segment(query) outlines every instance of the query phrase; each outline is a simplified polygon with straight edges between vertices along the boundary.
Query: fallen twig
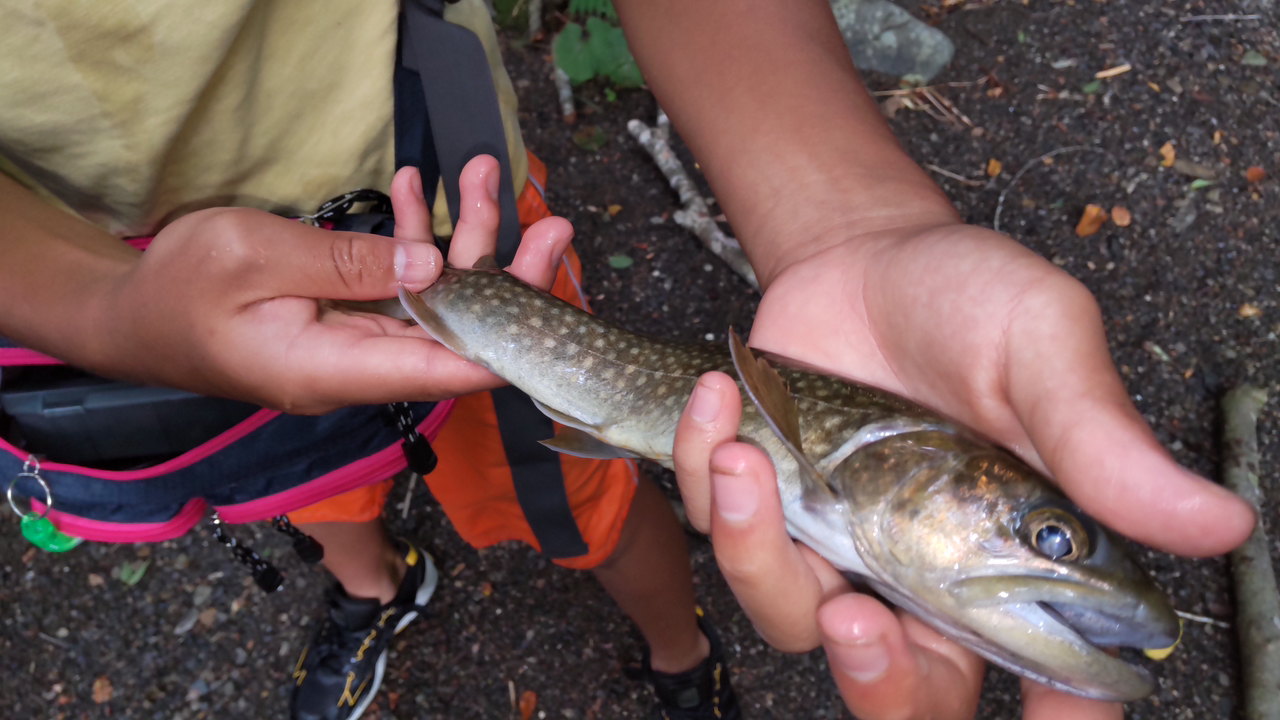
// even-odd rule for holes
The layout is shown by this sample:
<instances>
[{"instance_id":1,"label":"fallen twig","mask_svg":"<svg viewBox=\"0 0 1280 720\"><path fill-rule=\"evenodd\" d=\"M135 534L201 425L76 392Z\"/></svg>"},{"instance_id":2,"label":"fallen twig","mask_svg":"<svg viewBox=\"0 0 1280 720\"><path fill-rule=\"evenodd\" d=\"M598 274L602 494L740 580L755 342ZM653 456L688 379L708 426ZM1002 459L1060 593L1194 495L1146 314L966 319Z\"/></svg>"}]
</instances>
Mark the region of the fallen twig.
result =
<instances>
[{"instance_id":1,"label":"fallen twig","mask_svg":"<svg viewBox=\"0 0 1280 720\"><path fill-rule=\"evenodd\" d=\"M998 199L997 207L993 219L993 228L996 232L1000 231L999 221L1005 199L1008 193L1017 183L1023 175L1038 163L1042 163L1047 159L1063 153L1081 151L1086 151L1106 153L1103 149L1090 146L1071 146L1052 151L1034 159L1025 164L1014 176L1007 187L1001 193Z\"/></svg>"},{"instance_id":2,"label":"fallen twig","mask_svg":"<svg viewBox=\"0 0 1280 720\"><path fill-rule=\"evenodd\" d=\"M760 289L758 280L738 242L721 231L682 164L668 144L668 133L665 113L659 112L656 127L652 128L641 121L634 119L628 122L628 130L646 150L667 178L671 186L677 191L684 209L674 212L674 219L678 224L694 233L710 251L719 257L756 289Z\"/></svg>"},{"instance_id":3,"label":"fallen twig","mask_svg":"<svg viewBox=\"0 0 1280 720\"><path fill-rule=\"evenodd\" d=\"M1180 618L1194 622L1211 625L1226 629L1230 629L1231 623L1206 616L1175 610L1175 612Z\"/></svg>"},{"instance_id":4,"label":"fallen twig","mask_svg":"<svg viewBox=\"0 0 1280 720\"><path fill-rule=\"evenodd\" d=\"M537 40L542 33L542 24L543 0L529 0L528 5L528 38L532 41Z\"/></svg>"},{"instance_id":5,"label":"fallen twig","mask_svg":"<svg viewBox=\"0 0 1280 720\"><path fill-rule=\"evenodd\" d=\"M1207 15L1185 16L1180 19L1183 23L1190 22L1222 21L1227 22L1238 21L1259 20L1263 18L1259 15L1222 14L1220 15Z\"/></svg>"},{"instance_id":6,"label":"fallen twig","mask_svg":"<svg viewBox=\"0 0 1280 720\"><path fill-rule=\"evenodd\" d=\"M566 72L557 65L554 65L553 78L557 89L559 102L564 120L568 123L573 123L576 119L576 111L573 102L573 93L570 79Z\"/></svg>"},{"instance_id":7,"label":"fallen twig","mask_svg":"<svg viewBox=\"0 0 1280 720\"><path fill-rule=\"evenodd\" d=\"M1275 720L1280 717L1280 596L1263 523L1259 522L1245 543L1230 553L1236 600L1237 627L1241 651L1244 688L1244 717L1248 720ZM1259 413L1268 398L1264 390L1245 385L1229 391L1222 402L1223 415L1224 485L1250 503L1257 511L1261 511L1260 458L1256 428Z\"/></svg>"},{"instance_id":8,"label":"fallen twig","mask_svg":"<svg viewBox=\"0 0 1280 720\"><path fill-rule=\"evenodd\" d=\"M892 90L875 91L871 93L874 96L896 96L913 94L921 90L934 90L942 88L958 88L985 85L988 81L987 76L973 81L951 82L931 85L918 88L904 88Z\"/></svg>"},{"instance_id":9,"label":"fallen twig","mask_svg":"<svg viewBox=\"0 0 1280 720\"><path fill-rule=\"evenodd\" d=\"M983 181L967 178L932 164L925 164L924 167L934 172L943 176L957 181L972 187L984 187L987 183Z\"/></svg>"},{"instance_id":10,"label":"fallen twig","mask_svg":"<svg viewBox=\"0 0 1280 720\"><path fill-rule=\"evenodd\" d=\"M416 472L409 472L406 493L400 507L402 519L407 519L410 509L412 499L416 485L424 479Z\"/></svg>"}]
</instances>

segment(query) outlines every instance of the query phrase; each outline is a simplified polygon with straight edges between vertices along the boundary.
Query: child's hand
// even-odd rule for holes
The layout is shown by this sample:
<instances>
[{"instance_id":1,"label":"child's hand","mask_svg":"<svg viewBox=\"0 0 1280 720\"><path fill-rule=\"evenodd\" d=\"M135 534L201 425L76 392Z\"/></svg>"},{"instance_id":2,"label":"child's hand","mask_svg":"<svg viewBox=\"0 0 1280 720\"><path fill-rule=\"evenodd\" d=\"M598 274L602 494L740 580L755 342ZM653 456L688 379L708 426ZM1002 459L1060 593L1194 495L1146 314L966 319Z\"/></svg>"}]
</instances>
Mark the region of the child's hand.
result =
<instances>
[{"instance_id":1,"label":"child's hand","mask_svg":"<svg viewBox=\"0 0 1280 720\"><path fill-rule=\"evenodd\" d=\"M419 327L381 316L338 309L321 300L368 301L394 297L400 284L419 291L439 277L444 259L430 241L429 216L416 169L399 172L390 191L398 222L395 240L373 235L324 231L259 211L231 208L207 210L185 216L163 230L130 271L114 284L103 313L109 324L109 373L209 394L232 397L296 413L322 413L344 405L445 398L503 384L494 375L458 357L428 337ZM462 207L449 258L463 267L494 251L500 214L495 199L499 164L485 155L472 160L461 176ZM566 220L552 217L535 225L526 233L510 271L529 282L547 288L573 232Z\"/></svg>"}]
</instances>

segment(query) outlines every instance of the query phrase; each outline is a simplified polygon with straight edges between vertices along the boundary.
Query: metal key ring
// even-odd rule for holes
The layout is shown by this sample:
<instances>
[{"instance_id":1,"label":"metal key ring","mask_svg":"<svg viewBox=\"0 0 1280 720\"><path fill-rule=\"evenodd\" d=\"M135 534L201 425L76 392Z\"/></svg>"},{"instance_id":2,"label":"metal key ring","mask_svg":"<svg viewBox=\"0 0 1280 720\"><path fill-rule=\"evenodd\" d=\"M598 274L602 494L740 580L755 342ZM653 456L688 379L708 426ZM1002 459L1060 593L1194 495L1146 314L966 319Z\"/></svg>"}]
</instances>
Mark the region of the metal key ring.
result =
<instances>
[{"instance_id":1,"label":"metal key ring","mask_svg":"<svg viewBox=\"0 0 1280 720\"><path fill-rule=\"evenodd\" d=\"M44 479L38 474L39 464L36 460L36 472L27 471L31 464L29 460L24 466L24 471L16 475L9 483L6 494L7 499L11 507L20 518L25 518L36 514L30 511L25 512L18 507L14 497L14 493L17 482L24 477L33 478L43 490L45 495L45 505L44 512L37 517L45 518L53 508L53 497L50 488Z\"/></svg>"}]
</instances>

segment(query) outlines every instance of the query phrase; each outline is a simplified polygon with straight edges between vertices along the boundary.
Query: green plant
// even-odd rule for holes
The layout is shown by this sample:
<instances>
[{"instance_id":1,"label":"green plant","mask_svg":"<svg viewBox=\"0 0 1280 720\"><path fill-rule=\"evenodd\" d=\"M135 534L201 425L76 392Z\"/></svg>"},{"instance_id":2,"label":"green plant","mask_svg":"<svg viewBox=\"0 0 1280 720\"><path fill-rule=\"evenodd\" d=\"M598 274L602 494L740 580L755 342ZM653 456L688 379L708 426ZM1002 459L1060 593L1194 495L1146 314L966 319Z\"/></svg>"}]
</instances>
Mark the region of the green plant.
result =
<instances>
[{"instance_id":1,"label":"green plant","mask_svg":"<svg viewBox=\"0 0 1280 720\"><path fill-rule=\"evenodd\" d=\"M556 64L566 73L574 86L595 78L607 78L619 87L640 87L643 83L643 78L628 47L622 29L596 15L597 13L616 18L609 0L574 0L570 5L570 12L578 15L592 13L586 18L585 27L575 22L567 24L556 38L553 47Z\"/></svg>"},{"instance_id":2,"label":"green plant","mask_svg":"<svg viewBox=\"0 0 1280 720\"><path fill-rule=\"evenodd\" d=\"M593 15L603 17L615 23L619 20L611 0L570 0L568 7L569 14L580 17Z\"/></svg>"}]
</instances>

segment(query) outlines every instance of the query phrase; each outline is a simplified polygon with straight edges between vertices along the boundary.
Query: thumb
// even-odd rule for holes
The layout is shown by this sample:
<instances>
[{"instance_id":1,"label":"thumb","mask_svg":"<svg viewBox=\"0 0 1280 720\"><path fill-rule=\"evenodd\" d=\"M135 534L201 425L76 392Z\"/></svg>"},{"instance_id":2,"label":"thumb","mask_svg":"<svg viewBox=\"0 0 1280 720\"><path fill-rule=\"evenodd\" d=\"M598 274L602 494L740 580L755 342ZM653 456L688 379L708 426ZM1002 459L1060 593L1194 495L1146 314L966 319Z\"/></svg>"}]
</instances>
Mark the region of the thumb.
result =
<instances>
[{"instance_id":1,"label":"thumb","mask_svg":"<svg viewBox=\"0 0 1280 720\"><path fill-rule=\"evenodd\" d=\"M224 245L230 244L230 264L222 269L234 274L249 287L271 290L270 296L295 296L309 298L360 301L378 300L395 296L401 284L417 292L438 278L443 266L442 254L431 243L395 240L372 234L327 231L282 218L262 215L250 233L241 233ZM251 300L269 299L264 295Z\"/></svg>"}]
</instances>

